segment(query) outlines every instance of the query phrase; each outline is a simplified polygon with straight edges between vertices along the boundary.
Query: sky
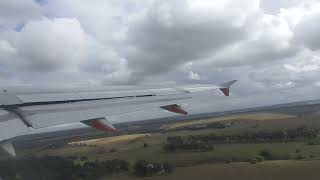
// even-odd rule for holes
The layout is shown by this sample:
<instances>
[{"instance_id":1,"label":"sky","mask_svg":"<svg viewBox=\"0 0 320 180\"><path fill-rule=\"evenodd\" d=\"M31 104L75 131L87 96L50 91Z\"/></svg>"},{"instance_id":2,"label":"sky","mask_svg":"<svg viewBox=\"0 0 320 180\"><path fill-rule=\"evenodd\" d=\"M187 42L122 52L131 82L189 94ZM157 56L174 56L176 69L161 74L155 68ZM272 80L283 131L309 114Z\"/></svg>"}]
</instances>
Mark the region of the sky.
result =
<instances>
[{"instance_id":1,"label":"sky","mask_svg":"<svg viewBox=\"0 0 320 180\"><path fill-rule=\"evenodd\" d=\"M0 86L30 85L39 86L47 85L54 86L72 85L76 86L162 84L216 84L235 79L239 80L232 89L231 98L225 98L217 91L198 98L198 103L185 105L191 112L204 112L226 110L312 99L319 99L320 85L320 1L310 0L226 0L222 1L198 0L86 0L0 0Z\"/></svg>"}]
</instances>

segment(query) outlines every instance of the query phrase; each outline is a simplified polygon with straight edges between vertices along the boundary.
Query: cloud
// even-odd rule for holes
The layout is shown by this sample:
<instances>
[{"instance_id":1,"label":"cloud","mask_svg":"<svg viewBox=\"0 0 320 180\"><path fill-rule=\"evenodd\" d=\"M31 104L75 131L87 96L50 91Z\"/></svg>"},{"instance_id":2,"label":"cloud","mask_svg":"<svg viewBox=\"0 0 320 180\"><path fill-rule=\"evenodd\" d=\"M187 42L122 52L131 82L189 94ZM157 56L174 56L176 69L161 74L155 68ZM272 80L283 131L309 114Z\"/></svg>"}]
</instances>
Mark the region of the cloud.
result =
<instances>
[{"instance_id":1,"label":"cloud","mask_svg":"<svg viewBox=\"0 0 320 180\"><path fill-rule=\"evenodd\" d=\"M153 3L146 13L141 15L129 24L126 42L127 47L124 52L125 56L128 61L129 68L132 70L135 76L141 76L145 75L166 73L187 62L200 60L207 57L211 54L229 45L245 39L248 34L252 24L255 22L255 15L259 14L258 7L248 1L245 5L241 4L241 8L235 8L233 2L223 3L219 3L211 1L183 1L177 0L175 1L162 1ZM232 10L230 14L222 13L222 11Z\"/></svg>"},{"instance_id":2,"label":"cloud","mask_svg":"<svg viewBox=\"0 0 320 180\"><path fill-rule=\"evenodd\" d=\"M21 81L34 83L37 82L49 82L43 79L52 80L51 83L61 81L61 83L68 82L78 83L83 82L97 82L103 80L105 75L108 77L115 74L121 74L118 72L124 72L125 63L121 62L121 57L113 50L100 43L84 30L80 22L74 18L42 18L41 20L33 21L29 21L19 32L11 31L2 37L9 40L0 40L0 57L2 57L0 65L9 77L18 77ZM123 76L122 74L116 76Z\"/></svg>"},{"instance_id":3,"label":"cloud","mask_svg":"<svg viewBox=\"0 0 320 180\"><path fill-rule=\"evenodd\" d=\"M47 1L43 7L48 15L48 16L58 18L74 18L78 19L81 23L85 31L94 36L97 41L101 41L104 43L112 43L122 37L122 30L125 29L125 25L132 14L139 10L141 10L148 4L149 0L144 1L134 0L121 0L123 1L113 0L104 1L96 0L85 1L73 0L56 0L52 1Z\"/></svg>"},{"instance_id":4,"label":"cloud","mask_svg":"<svg viewBox=\"0 0 320 180\"><path fill-rule=\"evenodd\" d=\"M18 52L20 56L18 65L22 68L24 68L29 71L42 71L42 72L58 70L76 70L78 66L86 60L89 43L89 37L85 33L81 27L81 24L75 19L68 19L60 18L58 19L45 19L38 21L32 21L26 24L25 26L18 35L17 46Z\"/></svg>"},{"instance_id":5,"label":"cloud","mask_svg":"<svg viewBox=\"0 0 320 180\"><path fill-rule=\"evenodd\" d=\"M319 50L320 48L320 37L319 33L320 21L320 3L313 3L311 4L305 4L303 9L302 7L300 11L301 11L300 16L297 21L294 29L295 37L296 41L301 45L312 50Z\"/></svg>"},{"instance_id":6,"label":"cloud","mask_svg":"<svg viewBox=\"0 0 320 180\"><path fill-rule=\"evenodd\" d=\"M2 59L8 58L5 56L8 56L12 54L16 53L16 50L8 41L4 40L0 40L0 57L2 57Z\"/></svg>"},{"instance_id":7,"label":"cloud","mask_svg":"<svg viewBox=\"0 0 320 180\"><path fill-rule=\"evenodd\" d=\"M295 92L301 95L303 90L312 94L307 95L317 97L320 55L319 25L320 19L320 2L311 0L301 1L286 1L246 0L236 1L228 0L222 1L200 0L167 0L161 1L149 0L145 1L135 0L86 1L76 0L49 0L39 4L35 1L27 0L22 2L14 0L8 1L0 1L0 82L4 84L39 84L43 83L72 84L143 84L192 83L219 83L229 80L238 79L240 84L234 87L233 96L238 97L251 95L260 96L264 100L277 102L278 98L266 98L269 93L276 91L283 96L283 100L294 97Z\"/></svg>"},{"instance_id":8,"label":"cloud","mask_svg":"<svg viewBox=\"0 0 320 180\"><path fill-rule=\"evenodd\" d=\"M276 0L261 0L260 5L260 6L266 13L271 14L277 14L282 10L280 9L285 9L290 8L290 7L299 5L300 2L301 4L301 0L280 0L282 1Z\"/></svg>"},{"instance_id":9,"label":"cloud","mask_svg":"<svg viewBox=\"0 0 320 180\"><path fill-rule=\"evenodd\" d=\"M199 74L192 71L189 71L189 76L188 74L189 79L194 80L200 80L201 79Z\"/></svg>"},{"instance_id":10,"label":"cloud","mask_svg":"<svg viewBox=\"0 0 320 180\"><path fill-rule=\"evenodd\" d=\"M31 0L22 0L24 1L18 0L1 0L0 3L1 10L0 11L0 29L3 28L7 29L14 28L18 25L20 25L26 22L27 21L34 19L40 19L43 15L43 13L41 7L35 1Z\"/></svg>"},{"instance_id":11,"label":"cloud","mask_svg":"<svg viewBox=\"0 0 320 180\"><path fill-rule=\"evenodd\" d=\"M211 64L215 66L235 66L252 64L261 63L267 62L275 60L280 60L288 57L293 56L298 52L298 48L291 42L293 37L293 33L286 21L276 16L272 15L263 15L255 25L255 27L248 38L222 49L207 59L205 65Z\"/></svg>"}]
</instances>

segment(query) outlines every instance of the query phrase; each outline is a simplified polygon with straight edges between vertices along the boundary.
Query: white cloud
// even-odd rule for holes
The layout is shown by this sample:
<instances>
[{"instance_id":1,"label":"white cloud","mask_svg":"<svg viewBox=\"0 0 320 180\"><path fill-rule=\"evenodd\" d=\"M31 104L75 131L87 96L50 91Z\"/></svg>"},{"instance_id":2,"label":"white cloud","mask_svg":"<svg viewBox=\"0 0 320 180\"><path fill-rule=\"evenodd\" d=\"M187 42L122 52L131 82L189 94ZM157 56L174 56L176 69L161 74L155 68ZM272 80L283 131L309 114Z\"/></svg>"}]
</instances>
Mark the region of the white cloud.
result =
<instances>
[{"instance_id":1,"label":"white cloud","mask_svg":"<svg viewBox=\"0 0 320 180\"><path fill-rule=\"evenodd\" d=\"M17 47L20 57L18 65L31 71L40 71L63 70L70 70L75 71L81 63L87 59L87 51L89 44L89 38L82 29L80 22L75 19L68 19L60 18L51 20L48 19L44 19L40 21L32 21L26 24L24 28L18 34Z\"/></svg>"},{"instance_id":2,"label":"white cloud","mask_svg":"<svg viewBox=\"0 0 320 180\"><path fill-rule=\"evenodd\" d=\"M240 4L229 1L222 3L215 1L186 1L176 0L174 1L157 1L150 6L147 12L142 14L128 25L128 33L124 51L123 52L128 60L129 67L133 72L135 76L146 76L150 74L163 74L191 61L198 61L208 57L213 53L230 45L246 39L250 34L253 27L261 13L256 1L243 1L245 4Z\"/></svg>"},{"instance_id":3,"label":"white cloud","mask_svg":"<svg viewBox=\"0 0 320 180\"><path fill-rule=\"evenodd\" d=\"M150 0L143 1L135 0L121 0L123 1L113 0L104 1L98 0L92 0L88 1L82 0L49 0L44 6L44 8L48 14L52 17L60 17L75 18L82 22L81 23L86 32L90 33L94 37L99 41L106 43L117 41L122 32L125 27L127 22L130 18L136 11L141 10L147 5Z\"/></svg>"},{"instance_id":4,"label":"white cloud","mask_svg":"<svg viewBox=\"0 0 320 180\"><path fill-rule=\"evenodd\" d=\"M189 73L188 78L192 80L200 80L201 79L199 74L195 72L191 71L189 71Z\"/></svg>"},{"instance_id":5,"label":"white cloud","mask_svg":"<svg viewBox=\"0 0 320 180\"><path fill-rule=\"evenodd\" d=\"M291 61L290 63L286 64L284 64L284 68L295 73L306 73L320 70L320 56L309 51L305 51L305 52L301 54L301 55L297 61Z\"/></svg>"},{"instance_id":6,"label":"white cloud","mask_svg":"<svg viewBox=\"0 0 320 180\"><path fill-rule=\"evenodd\" d=\"M4 40L0 40L0 57L1 55L12 54L16 52L16 51L14 47L12 47L12 46L9 42Z\"/></svg>"},{"instance_id":7,"label":"white cloud","mask_svg":"<svg viewBox=\"0 0 320 180\"><path fill-rule=\"evenodd\" d=\"M217 83L233 79L239 79L239 86L235 86L234 95L265 94L276 90L291 97L294 91L303 90L312 93L316 92L320 65L320 43L319 39L320 21L320 2L311 0L300 2L294 1L279 3L277 1L237 0L214 1L210 0L167 0L161 1L149 0L145 1L135 0L86 1L76 0L49 0L39 6L35 1L27 0L22 2L6 0L0 3L0 81L13 84L22 83L38 84L45 82L51 83L55 82L81 84L89 83L94 84L122 84L174 82L181 83L189 83L196 80L200 83Z\"/></svg>"}]
</instances>

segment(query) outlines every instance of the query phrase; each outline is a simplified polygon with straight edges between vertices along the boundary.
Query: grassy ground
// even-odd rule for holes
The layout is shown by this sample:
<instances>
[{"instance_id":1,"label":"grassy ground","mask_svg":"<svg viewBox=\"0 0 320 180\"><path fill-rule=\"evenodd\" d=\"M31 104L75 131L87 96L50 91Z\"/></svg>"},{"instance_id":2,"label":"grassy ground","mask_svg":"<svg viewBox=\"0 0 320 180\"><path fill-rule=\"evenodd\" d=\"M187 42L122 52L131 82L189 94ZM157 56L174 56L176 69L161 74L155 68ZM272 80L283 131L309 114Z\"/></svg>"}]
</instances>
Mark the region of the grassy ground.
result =
<instances>
[{"instance_id":1,"label":"grassy ground","mask_svg":"<svg viewBox=\"0 0 320 180\"><path fill-rule=\"evenodd\" d=\"M162 127L167 130L173 130L179 128L191 126L201 124L209 124L214 122L223 121L254 121L275 120L273 119L279 120L296 117L292 115L291 115L275 113L255 113L251 114L245 114L228 116L224 117L212 118L201 120L197 120L188 122L184 122L172 124Z\"/></svg>"},{"instance_id":2,"label":"grassy ground","mask_svg":"<svg viewBox=\"0 0 320 180\"><path fill-rule=\"evenodd\" d=\"M167 135L159 133L155 134L140 136L139 140L135 139L131 141L123 141L123 137L115 137L115 139L121 139L120 143L113 140L113 144L106 143L102 143L99 141L90 141L91 145L97 145L97 147L71 147L52 150L47 150L36 154L39 155L71 156L86 156L91 160L98 160L123 159L133 163L138 160L144 159L145 160L157 162L170 162L179 166L189 166L195 164L210 162L224 162L233 159L237 161L247 161L259 155L259 152L264 149L268 149L271 153L274 159L290 159L295 158L300 155L307 159L315 159L320 158L320 145L307 145L303 142L275 143L244 144L218 144L214 145L214 150L206 152L192 152L188 151L166 152L162 149L163 144ZM143 143L147 143L148 147L143 147ZM116 152L110 152L111 149L116 149Z\"/></svg>"},{"instance_id":3,"label":"grassy ground","mask_svg":"<svg viewBox=\"0 0 320 180\"><path fill-rule=\"evenodd\" d=\"M106 180L104 179L115 180L143 179L146 180L192 180L196 179L207 180L215 180L213 179L222 180L288 180L299 180L303 179L314 180L318 180L320 175L320 171L318 170L320 165L320 161L299 161L287 160L285 161L268 161L256 164L242 163L220 164L211 164L201 165L190 167L185 167L177 168L173 174L166 176L158 176L142 178L138 178L131 175L124 175L120 176L110 177L101 178L100 180Z\"/></svg>"},{"instance_id":4,"label":"grassy ground","mask_svg":"<svg viewBox=\"0 0 320 180\"><path fill-rule=\"evenodd\" d=\"M162 133L128 135L118 136L95 140L83 141L88 145L97 147L71 147L55 149L49 149L34 153L39 156L46 155L65 156L86 156L92 161L96 160L123 159L133 162L143 159L157 162L162 161L167 161L180 166L187 166L191 164L196 164L208 162L223 162L232 159L239 161L246 161L257 156L262 149L268 149L272 154L275 159L290 159L295 158L300 155L306 159L320 159L320 145L309 146L302 142L278 143L246 144L214 144L214 150L207 152L199 152L181 151L173 153L165 152L162 148L168 136L181 136L205 134L209 134L213 133L220 134L239 133L251 131L270 130L276 130L293 129L301 126L320 127L320 120L316 117L311 116L305 117L294 117L290 115L265 113L251 114L225 117L223 118L213 118L213 119L238 121L241 122L239 125L223 129L207 129L192 131L188 130L176 131L166 131ZM147 143L148 147L144 148L142 143ZM203 120L209 122L214 120Z\"/></svg>"}]
</instances>

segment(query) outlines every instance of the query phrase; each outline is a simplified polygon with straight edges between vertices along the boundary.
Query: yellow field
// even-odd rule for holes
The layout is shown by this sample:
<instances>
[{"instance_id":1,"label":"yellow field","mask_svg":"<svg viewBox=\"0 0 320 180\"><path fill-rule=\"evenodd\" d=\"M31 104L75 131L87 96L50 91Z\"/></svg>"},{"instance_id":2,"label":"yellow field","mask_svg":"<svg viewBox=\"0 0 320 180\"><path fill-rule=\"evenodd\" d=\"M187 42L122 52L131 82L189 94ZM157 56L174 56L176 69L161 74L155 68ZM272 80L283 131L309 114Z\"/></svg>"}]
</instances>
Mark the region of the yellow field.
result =
<instances>
[{"instance_id":1,"label":"yellow field","mask_svg":"<svg viewBox=\"0 0 320 180\"><path fill-rule=\"evenodd\" d=\"M216 118L212 118L201 120L196 120L194 121L177 123L168 125L163 127L163 129L168 130L172 130L183 127L201 124L207 124L220 121L226 121L245 120L257 120L261 121L266 120L272 120L276 119L277 120L291 118L296 117L292 115L291 115L276 113L254 113L252 114L245 114L230 116Z\"/></svg>"},{"instance_id":2,"label":"yellow field","mask_svg":"<svg viewBox=\"0 0 320 180\"><path fill-rule=\"evenodd\" d=\"M140 138L151 136L148 134L134 134L130 135L123 135L111 137L95 139L87 140L83 141L79 141L68 143L69 145L85 143L85 144L90 145L101 146L119 144L126 143L137 140L142 139Z\"/></svg>"}]
</instances>

